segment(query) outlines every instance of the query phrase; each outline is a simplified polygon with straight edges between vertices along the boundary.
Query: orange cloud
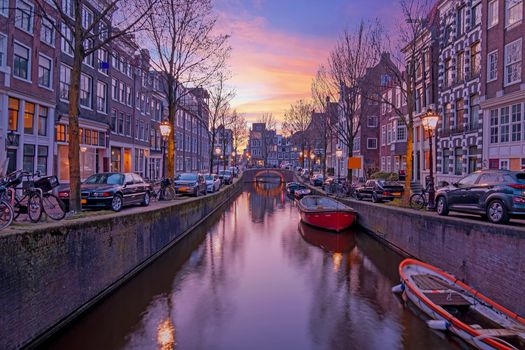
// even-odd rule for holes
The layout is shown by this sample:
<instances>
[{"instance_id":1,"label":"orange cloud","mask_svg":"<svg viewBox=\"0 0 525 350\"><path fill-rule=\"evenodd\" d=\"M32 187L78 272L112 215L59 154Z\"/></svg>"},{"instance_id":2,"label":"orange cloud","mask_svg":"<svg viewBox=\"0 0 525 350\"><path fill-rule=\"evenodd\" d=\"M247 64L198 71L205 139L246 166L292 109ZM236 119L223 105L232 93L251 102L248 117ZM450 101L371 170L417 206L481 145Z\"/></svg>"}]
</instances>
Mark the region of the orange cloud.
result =
<instances>
[{"instance_id":1,"label":"orange cloud","mask_svg":"<svg viewBox=\"0 0 525 350\"><path fill-rule=\"evenodd\" d=\"M271 29L264 18L258 17L250 17L245 14L233 16L221 12L219 24L222 30L231 33L231 42L233 49L231 64L234 75L230 83L237 88L237 96L233 103L233 107L245 114L250 122L255 121L263 112L270 112L280 119L289 105L299 99L310 97L310 85L319 64L324 63L328 53L333 44L333 40L310 36L306 37L278 31Z\"/></svg>"}]
</instances>

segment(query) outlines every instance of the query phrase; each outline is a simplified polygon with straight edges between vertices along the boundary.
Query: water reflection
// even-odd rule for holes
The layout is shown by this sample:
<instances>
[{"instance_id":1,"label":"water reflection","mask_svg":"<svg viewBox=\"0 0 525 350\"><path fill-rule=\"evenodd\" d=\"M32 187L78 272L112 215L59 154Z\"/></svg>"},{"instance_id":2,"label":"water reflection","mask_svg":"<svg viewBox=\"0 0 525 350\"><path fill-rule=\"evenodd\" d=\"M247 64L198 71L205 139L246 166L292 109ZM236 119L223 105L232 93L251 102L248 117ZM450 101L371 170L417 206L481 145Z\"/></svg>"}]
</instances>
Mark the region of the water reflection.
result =
<instances>
[{"instance_id":1,"label":"water reflection","mask_svg":"<svg viewBox=\"0 0 525 350\"><path fill-rule=\"evenodd\" d=\"M454 344L430 331L422 321L400 303L390 292L390 287L398 281L397 268L400 257L359 231L332 234L299 223L299 215L292 201L285 197L282 185L275 183L257 183L247 188L223 213L215 215L202 227L163 256L46 346L55 349L426 349L454 349Z\"/></svg>"}]
</instances>

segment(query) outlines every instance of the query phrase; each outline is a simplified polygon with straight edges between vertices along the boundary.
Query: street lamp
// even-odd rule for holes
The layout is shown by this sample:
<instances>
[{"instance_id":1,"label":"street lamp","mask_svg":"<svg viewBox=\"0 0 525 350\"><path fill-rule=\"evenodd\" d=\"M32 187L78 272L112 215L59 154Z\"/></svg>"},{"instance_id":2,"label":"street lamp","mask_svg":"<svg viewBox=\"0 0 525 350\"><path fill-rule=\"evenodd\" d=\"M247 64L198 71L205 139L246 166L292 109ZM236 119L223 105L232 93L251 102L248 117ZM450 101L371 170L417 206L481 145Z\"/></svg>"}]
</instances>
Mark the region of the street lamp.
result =
<instances>
[{"instance_id":1,"label":"street lamp","mask_svg":"<svg viewBox=\"0 0 525 350\"><path fill-rule=\"evenodd\" d=\"M421 118L422 124L424 129L428 132L429 136L429 146L430 170L428 188L428 203L427 210L435 210L435 193L434 184L433 161L433 132L436 128L439 120L439 115L429 108L425 114Z\"/></svg>"},{"instance_id":2,"label":"street lamp","mask_svg":"<svg viewBox=\"0 0 525 350\"><path fill-rule=\"evenodd\" d=\"M221 154L222 151L220 147L216 147L215 152L217 159L217 175L219 172L219 162L220 164L219 158Z\"/></svg>"},{"instance_id":3,"label":"street lamp","mask_svg":"<svg viewBox=\"0 0 525 350\"><path fill-rule=\"evenodd\" d=\"M340 179L340 160L342 159L343 153L342 149L338 146L335 153L336 153L337 163L338 170L337 175L338 183Z\"/></svg>"},{"instance_id":4,"label":"street lamp","mask_svg":"<svg viewBox=\"0 0 525 350\"><path fill-rule=\"evenodd\" d=\"M234 151L231 153L232 159L232 166L235 166L236 160L236 151Z\"/></svg>"},{"instance_id":5,"label":"street lamp","mask_svg":"<svg viewBox=\"0 0 525 350\"><path fill-rule=\"evenodd\" d=\"M169 122L169 121L164 120L166 121L161 122L159 126L159 127L163 142L162 143L162 158L163 164L162 173L162 177L165 178L166 174L166 152L167 142L169 137L171 133L171 126Z\"/></svg>"}]
</instances>

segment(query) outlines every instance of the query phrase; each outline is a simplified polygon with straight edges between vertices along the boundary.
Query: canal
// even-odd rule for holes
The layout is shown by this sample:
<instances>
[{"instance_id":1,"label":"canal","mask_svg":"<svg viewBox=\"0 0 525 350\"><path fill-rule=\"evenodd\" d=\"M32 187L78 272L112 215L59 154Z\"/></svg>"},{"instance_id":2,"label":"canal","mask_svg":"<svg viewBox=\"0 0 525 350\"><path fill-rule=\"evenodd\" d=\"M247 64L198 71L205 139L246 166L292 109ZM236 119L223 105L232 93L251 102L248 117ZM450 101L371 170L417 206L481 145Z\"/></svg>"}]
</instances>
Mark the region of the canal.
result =
<instances>
[{"instance_id":1,"label":"canal","mask_svg":"<svg viewBox=\"0 0 525 350\"><path fill-rule=\"evenodd\" d=\"M357 229L337 235L300 224L298 211L293 201L287 198L281 184L259 183L247 186L238 197L126 284L42 346L54 349L338 349L460 349L455 340L430 330L413 309L404 306L400 299L391 293L391 287L399 281L397 266L403 258Z\"/></svg>"}]
</instances>

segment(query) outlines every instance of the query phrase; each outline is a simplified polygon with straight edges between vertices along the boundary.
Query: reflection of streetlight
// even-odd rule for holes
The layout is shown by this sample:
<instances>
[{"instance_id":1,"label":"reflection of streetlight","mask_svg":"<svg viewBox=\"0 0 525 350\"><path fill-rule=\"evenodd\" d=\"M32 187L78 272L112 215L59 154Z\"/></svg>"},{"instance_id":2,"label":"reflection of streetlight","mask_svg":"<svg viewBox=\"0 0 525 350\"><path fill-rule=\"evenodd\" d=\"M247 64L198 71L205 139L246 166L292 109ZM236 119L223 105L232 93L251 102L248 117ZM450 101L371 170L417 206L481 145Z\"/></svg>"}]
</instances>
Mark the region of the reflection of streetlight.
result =
<instances>
[{"instance_id":1,"label":"reflection of streetlight","mask_svg":"<svg viewBox=\"0 0 525 350\"><path fill-rule=\"evenodd\" d=\"M163 121L159 126L160 132L163 140L162 145L162 159L163 163L162 176L164 179L166 175L166 154L165 154L167 142L169 137L171 133L171 126L169 122L167 121Z\"/></svg>"},{"instance_id":2,"label":"reflection of streetlight","mask_svg":"<svg viewBox=\"0 0 525 350\"><path fill-rule=\"evenodd\" d=\"M216 147L215 152L215 153L217 157L217 175L219 172L219 157L222 151L220 147Z\"/></svg>"},{"instance_id":3,"label":"reflection of streetlight","mask_svg":"<svg viewBox=\"0 0 525 350\"><path fill-rule=\"evenodd\" d=\"M439 119L439 115L432 110L433 109L428 109L426 113L421 117L422 124L425 130L428 131L429 137L429 157L430 159L429 164L430 168L429 181L427 185L429 189L428 190L428 203L427 210L435 210L435 193L434 184L433 161L433 132L437 126Z\"/></svg>"},{"instance_id":4,"label":"reflection of streetlight","mask_svg":"<svg viewBox=\"0 0 525 350\"><path fill-rule=\"evenodd\" d=\"M343 154L343 153L342 149L338 146L336 150L337 165L338 169L337 176L339 182L340 176L340 162L342 158Z\"/></svg>"},{"instance_id":5,"label":"reflection of streetlight","mask_svg":"<svg viewBox=\"0 0 525 350\"><path fill-rule=\"evenodd\" d=\"M157 341L159 345L161 350L170 350L174 348L175 341L174 332L174 328L169 318L160 323L157 330Z\"/></svg>"}]
</instances>

